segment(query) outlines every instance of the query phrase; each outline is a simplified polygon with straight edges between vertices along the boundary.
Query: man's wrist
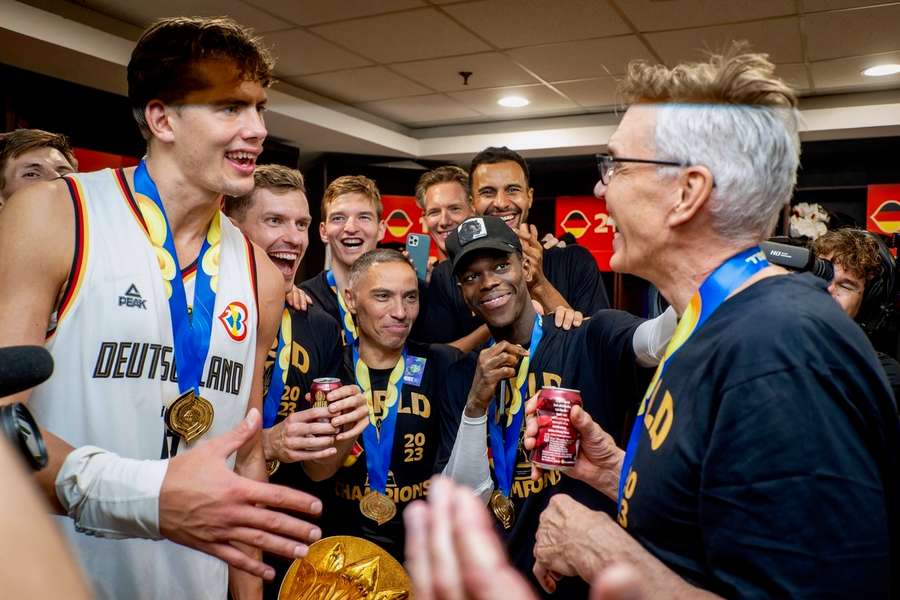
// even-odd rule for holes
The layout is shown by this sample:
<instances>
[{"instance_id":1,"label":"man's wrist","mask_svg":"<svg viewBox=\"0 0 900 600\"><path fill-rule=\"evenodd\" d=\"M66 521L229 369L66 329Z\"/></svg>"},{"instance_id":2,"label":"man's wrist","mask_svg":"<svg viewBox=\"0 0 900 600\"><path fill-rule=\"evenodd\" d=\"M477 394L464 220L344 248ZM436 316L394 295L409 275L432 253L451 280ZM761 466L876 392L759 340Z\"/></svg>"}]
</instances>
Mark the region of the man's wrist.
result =
<instances>
[{"instance_id":1,"label":"man's wrist","mask_svg":"<svg viewBox=\"0 0 900 600\"><path fill-rule=\"evenodd\" d=\"M268 429L263 429L261 433L262 444L264 456L266 461L280 460L274 447L275 427L279 427L277 425Z\"/></svg>"},{"instance_id":2,"label":"man's wrist","mask_svg":"<svg viewBox=\"0 0 900 600\"><path fill-rule=\"evenodd\" d=\"M478 399L470 396L466 404L464 411L464 416L475 419L485 416L487 411L487 406Z\"/></svg>"}]
</instances>

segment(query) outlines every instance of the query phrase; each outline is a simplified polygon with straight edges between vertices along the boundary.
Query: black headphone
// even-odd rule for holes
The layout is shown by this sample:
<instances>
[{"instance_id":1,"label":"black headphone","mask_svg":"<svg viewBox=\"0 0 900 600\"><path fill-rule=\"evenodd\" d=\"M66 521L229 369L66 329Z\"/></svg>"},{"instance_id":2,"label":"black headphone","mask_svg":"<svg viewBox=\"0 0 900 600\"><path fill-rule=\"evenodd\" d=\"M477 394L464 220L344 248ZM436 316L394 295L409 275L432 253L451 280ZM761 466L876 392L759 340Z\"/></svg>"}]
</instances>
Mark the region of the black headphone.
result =
<instances>
[{"instance_id":1,"label":"black headphone","mask_svg":"<svg viewBox=\"0 0 900 600\"><path fill-rule=\"evenodd\" d=\"M875 241L878 251L881 267L880 272L870 281L866 284L859 312L856 319L868 333L873 333L882 327L894 308L894 294L897 268L895 260L883 240L877 235L871 232L858 230Z\"/></svg>"}]
</instances>

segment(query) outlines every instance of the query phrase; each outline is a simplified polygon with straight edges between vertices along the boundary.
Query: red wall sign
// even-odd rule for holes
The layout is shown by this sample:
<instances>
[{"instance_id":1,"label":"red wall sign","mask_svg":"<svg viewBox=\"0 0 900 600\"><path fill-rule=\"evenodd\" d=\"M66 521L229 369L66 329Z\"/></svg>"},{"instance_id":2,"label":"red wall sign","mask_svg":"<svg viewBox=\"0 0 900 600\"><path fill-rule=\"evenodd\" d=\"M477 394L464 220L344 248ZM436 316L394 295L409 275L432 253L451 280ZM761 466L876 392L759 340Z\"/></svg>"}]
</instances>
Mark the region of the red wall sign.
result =
<instances>
[{"instance_id":1,"label":"red wall sign","mask_svg":"<svg viewBox=\"0 0 900 600\"><path fill-rule=\"evenodd\" d=\"M870 231L885 234L891 234L900 232L900 184L888 184L884 185L868 185L866 229Z\"/></svg>"},{"instance_id":2,"label":"red wall sign","mask_svg":"<svg viewBox=\"0 0 900 600\"><path fill-rule=\"evenodd\" d=\"M139 159L134 157L109 153L95 151L81 148L73 148L73 152L78 162L78 170L81 172L91 172L107 168L123 168L138 165Z\"/></svg>"},{"instance_id":3,"label":"red wall sign","mask_svg":"<svg viewBox=\"0 0 900 600\"><path fill-rule=\"evenodd\" d=\"M605 200L590 196L559 196L556 200L555 216L556 230L555 235L559 237L567 232L572 234L576 239L578 244L588 249L592 254L597 262L599 269L603 271L610 271L609 261L612 254L612 243L615 230L614 226L610 224Z\"/></svg>"}]
</instances>

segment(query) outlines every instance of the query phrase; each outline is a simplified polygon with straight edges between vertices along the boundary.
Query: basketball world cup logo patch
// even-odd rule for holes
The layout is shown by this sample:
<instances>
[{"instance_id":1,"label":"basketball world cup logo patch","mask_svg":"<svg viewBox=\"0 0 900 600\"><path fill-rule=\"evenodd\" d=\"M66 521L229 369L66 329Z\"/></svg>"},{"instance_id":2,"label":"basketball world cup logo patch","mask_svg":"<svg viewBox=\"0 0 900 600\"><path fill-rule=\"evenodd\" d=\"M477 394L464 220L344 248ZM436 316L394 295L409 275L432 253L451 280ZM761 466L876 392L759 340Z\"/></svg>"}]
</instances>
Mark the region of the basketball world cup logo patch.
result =
<instances>
[{"instance_id":1,"label":"basketball world cup logo patch","mask_svg":"<svg viewBox=\"0 0 900 600\"><path fill-rule=\"evenodd\" d=\"M229 336L234 340L240 342L246 338L248 331L248 323L249 313L246 307L243 303L234 301L228 304L218 318L223 325Z\"/></svg>"}]
</instances>

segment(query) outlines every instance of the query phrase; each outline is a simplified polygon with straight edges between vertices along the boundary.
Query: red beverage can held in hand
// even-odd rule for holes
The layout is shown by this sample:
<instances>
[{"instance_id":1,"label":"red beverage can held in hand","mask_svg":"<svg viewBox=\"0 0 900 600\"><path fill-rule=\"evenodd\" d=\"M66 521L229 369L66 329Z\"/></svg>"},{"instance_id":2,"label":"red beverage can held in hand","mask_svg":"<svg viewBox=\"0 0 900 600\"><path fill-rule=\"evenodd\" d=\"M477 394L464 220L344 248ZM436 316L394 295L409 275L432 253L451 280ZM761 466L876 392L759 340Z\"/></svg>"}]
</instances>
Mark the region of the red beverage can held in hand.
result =
<instances>
[{"instance_id":1,"label":"red beverage can held in hand","mask_svg":"<svg viewBox=\"0 0 900 600\"><path fill-rule=\"evenodd\" d=\"M542 387L539 393L537 408L538 429L535 446L532 452L531 462L544 469L565 471L574 466L578 451L579 434L572 425L569 412L574 405L582 405L581 391L563 388Z\"/></svg>"},{"instance_id":2,"label":"red beverage can held in hand","mask_svg":"<svg viewBox=\"0 0 900 600\"><path fill-rule=\"evenodd\" d=\"M310 388L310 400L313 408L323 408L328 406L326 395L330 392L341 387L341 383L340 379L331 377L315 378Z\"/></svg>"}]
</instances>

